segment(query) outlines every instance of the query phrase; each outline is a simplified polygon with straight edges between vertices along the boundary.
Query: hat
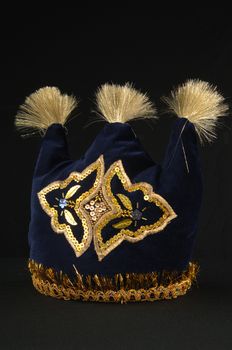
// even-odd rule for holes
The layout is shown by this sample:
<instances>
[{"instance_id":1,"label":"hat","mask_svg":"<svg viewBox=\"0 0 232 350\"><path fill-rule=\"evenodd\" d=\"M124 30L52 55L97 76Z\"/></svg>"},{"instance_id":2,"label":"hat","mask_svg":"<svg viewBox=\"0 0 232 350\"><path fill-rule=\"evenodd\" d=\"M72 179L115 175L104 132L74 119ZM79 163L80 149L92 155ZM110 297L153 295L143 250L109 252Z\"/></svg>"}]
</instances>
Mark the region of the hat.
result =
<instances>
[{"instance_id":1,"label":"hat","mask_svg":"<svg viewBox=\"0 0 232 350\"><path fill-rule=\"evenodd\" d=\"M55 87L47 87L40 89L28 97L16 116L16 126L24 134L33 134L39 132L43 137L33 177L31 199L31 217L29 229L30 258L28 264L34 286L40 293L65 300L73 300L113 302L146 301L175 298L186 293L194 282L199 265L191 260L197 231L202 197L202 177L198 141L210 142L216 137L215 129L221 116L225 115L228 108L222 96L208 83L197 80L189 80L163 99L167 104L170 112L177 116L170 137L162 164L156 164L144 149L129 122L139 118L156 118L156 109L146 95L136 90L129 84L122 86L110 84L103 85L96 93L96 102L99 114L107 122L80 160L71 160L67 145L67 133L64 125L78 104L74 97L63 94Z\"/></svg>"}]
</instances>

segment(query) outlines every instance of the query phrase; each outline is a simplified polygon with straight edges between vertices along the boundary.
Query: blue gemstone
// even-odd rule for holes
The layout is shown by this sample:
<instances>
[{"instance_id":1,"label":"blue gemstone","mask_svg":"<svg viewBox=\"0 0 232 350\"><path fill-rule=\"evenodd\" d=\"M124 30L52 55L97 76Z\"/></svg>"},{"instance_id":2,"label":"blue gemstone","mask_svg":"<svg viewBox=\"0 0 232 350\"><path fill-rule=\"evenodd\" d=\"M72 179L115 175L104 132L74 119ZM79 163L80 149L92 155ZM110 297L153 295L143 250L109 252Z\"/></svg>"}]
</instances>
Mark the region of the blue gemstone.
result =
<instances>
[{"instance_id":1,"label":"blue gemstone","mask_svg":"<svg viewBox=\"0 0 232 350\"><path fill-rule=\"evenodd\" d=\"M132 219L135 220L140 220L142 217L142 212L137 209L135 209L132 213Z\"/></svg>"},{"instance_id":2,"label":"blue gemstone","mask_svg":"<svg viewBox=\"0 0 232 350\"><path fill-rule=\"evenodd\" d=\"M60 208L64 209L67 205L67 200L63 198L59 200L59 204Z\"/></svg>"}]
</instances>

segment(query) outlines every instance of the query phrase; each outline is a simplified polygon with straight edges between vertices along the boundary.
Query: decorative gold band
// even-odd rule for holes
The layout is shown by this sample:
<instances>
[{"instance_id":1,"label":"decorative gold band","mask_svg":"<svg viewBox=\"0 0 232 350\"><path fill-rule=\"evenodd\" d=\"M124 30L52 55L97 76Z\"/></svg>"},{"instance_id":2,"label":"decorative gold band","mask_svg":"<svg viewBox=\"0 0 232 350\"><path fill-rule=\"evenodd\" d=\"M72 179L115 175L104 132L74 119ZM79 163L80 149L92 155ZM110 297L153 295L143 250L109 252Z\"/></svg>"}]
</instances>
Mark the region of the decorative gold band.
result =
<instances>
[{"instance_id":1,"label":"decorative gold band","mask_svg":"<svg viewBox=\"0 0 232 350\"><path fill-rule=\"evenodd\" d=\"M118 274L111 278L97 275L91 276L82 276L76 270L76 278L71 281L68 276L60 272L56 272L51 268L47 268L42 265L30 259L28 264L32 277L32 281L35 288L42 294L60 299L105 302L122 302L120 303L143 301L152 301L164 299L172 299L185 294L195 280L199 269L198 265L190 262L188 268L182 272L171 272L165 271L161 274L154 272L142 274L134 273L128 273L124 275Z\"/></svg>"}]
</instances>

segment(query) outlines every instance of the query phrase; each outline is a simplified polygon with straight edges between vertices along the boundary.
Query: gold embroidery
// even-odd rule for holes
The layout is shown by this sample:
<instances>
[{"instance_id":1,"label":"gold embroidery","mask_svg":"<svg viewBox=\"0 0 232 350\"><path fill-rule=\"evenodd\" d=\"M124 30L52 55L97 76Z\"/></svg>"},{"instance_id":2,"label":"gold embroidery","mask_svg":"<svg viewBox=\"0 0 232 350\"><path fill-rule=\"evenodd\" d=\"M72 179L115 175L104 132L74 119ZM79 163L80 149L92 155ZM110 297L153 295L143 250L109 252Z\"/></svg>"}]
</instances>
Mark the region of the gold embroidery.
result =
<instances>
[{"instance_id":1,"label":"gold embroidery","mask_svg":"<svg viewBox=\"0 0 232 350\"><path fill-rule=\"evenodd\" d=\"M118 193L117 195L125 207L126 208L129 210L133 210L132 204L129 198L124 195L125 194Z\"/></svg>"},{"instance_id":2,"label":"gold embroidery","mask_svg":"<svg viewBox=\"0 0 232 350\"><path fill-rule=\"evenodd\" d=\"M62 181L56 181L46 187L38 193L40 203L45 212L51 217L51 226L56 233L64 233L67 240L72 247L77 257L81 256L88 248L92 239L92 224L82 207L85 200L93 196L98 192L101 185L101 179L104 173L104 166L103 157L101 156L98 160L86 168L82 173L74 172L71 173L68 178ZM62 193L63 197L62 199L56 198L57 202L59 202L59 206L65 210L60 213L63 213L68 224L59 222L57 206L51 207L47 200L47 195L51 192L58 189L65 190L66 188L72 181L79 183L71 187L66 194ZM93 187L83 193L74 201L71 200L74 195L81 187L80 182L95 171L97 172ZM81 222L83 230L83 236L81 242L78 241L74 235L72 226L76 226L77 224L71 212L67 208L73 208Z\"/></svg>"},{"instance_id":3,"label":"gold embroidery","mask_svg":"<svg viewBox=\"0 0 232 350\"><path fill-rule=\"evenodd\" d=\"M121 161L119 160L111 165L104 177L102 187L103 196L106 198L106 202L110 205L111 210L104 214L96 223L94 230L94 241L95 247L99 260L101 260L114 249L124 240L131 242L138 242L148 235L156 233L164 229L164 228L171 220L177 216L171 207L164 198L153 192L152 186L144 182L132 184L124 169ZM159 219L151 224L147 225L142 225L137 229L128 229L126 224L130 224L128 220L126 222L122 221L114 227L120 229L119 232L105 242L103 241L102 232L103 229L108 223L117 218L122 218L127 217L128 219L132 217L136 214L136 209L140 214L144 209L144 207L140 213L137 208L133 211L132 205L129 199L124 195L117 194L120 200L122 201L126 208L124 211L112 191L111 183L114 176L117 176L126 191L129 192L142 191L145 201L156 204L155 206L159 207L163 213ZM142 217L143 220L146 221L146 217Z\"/></svg>"},{"instance_id":4,"label":"gold embroidery","mask_svg":"<svg viewBox=\"0 0 232 350\"><path fill-rule=\"evenodd\" d=\"M69 211L65 209L64 211L64 215L66 220L69 224L74 226L78 224L77 223L70 212Z\"/></svg>"},{"instance_id":5,"label":"gold embroidery","mask_svg":"<svg viewBox=\"0 0 232 350\"><path fill-rule=\"evenodd\" d=\"M76 185L72 187L68 190L68 191L65 196L65 199L68 199L72 197L77 191L81 186L80 185Z\"/></svg>"},{"instance_id":6,"label":"gold embroidery","mask_svg":"<svg viewBox=\"0 0 232 350\"><path fill-rule=\"evenodd\" d=\"M113 163L104 176L104 161L102 155L97 161L86 168L82 173L74 172L64 181L56 181L51 184L38 193L38 196L42 207L51 218L51 225L54 231L58 233L64 233L65 237L72 247L77 257L81 256L89 247L93 237L94 239L94 245L99 260L101 260L114 249L124 240L131 242L138 242L148 235L156 233L162 230L176 215L171 207L164 198L153 192L152 186L144 182L132 184L124 169L120 160ZM147 205L142 207L140 202L133 203L129 197L122 193L113 193L112 182L115 177L119 180L124 190L129 194L138 191L142 192L142 197ZM155 207L159 208L162 214L151 223L146 216L146 208L151 204ZM97 172L95 181L90 189L82 193L82 181L95 171ZM55 198L57 202L53 206L49 204L47 197L49 193L56 190L62 190L62 198ZM111 226L112 230L116 230L111 238L104 240L102 234L103 229L112 222ZM83 234L82 240L79 242L75 236L75 227L78 227L78 220L80 220L82 226ZM74 185L68 189L66 188L74 181ZM59 221L63 215L66 222ZM57 210L61 208L61 213ZM120 220L115 223L115 219Z\"/></svg>"},{"instance_id":7,"label":"gold embroidery","mask_svg":"<svg viewBox=\"0 0 232 350\"><path fill-rule=\"evenodd\" d=\"M73 281L66 275L61 272L57 272L51 268L47 268L42 265L30 259L28 264L32 277L32 281L35 288L42 294L60 299L69 300L96 301L97 302L116 302L120 303L144 301L153 301L163 299L172 299L185 294L190 288L195 280L199 269L198 265L194 263L190 263L186 270L182 272L172 272L164 271L161 275L156 272L152 272L143 274L133 273L127 273L126 275L116 274L111 278L103 276L93 275L83 276L76 271L76 276Z\"/></svg>"},{"instance_id":8,"label":"gold embroidery","mask_svg":"<svg viewBox=\"0 0 232 350\"><path fill-rule=\"evenodd\" d=\"M122 221L118 222L117 223L112 225L114 228L118 229L122 229L127 227L131 225L132 221L131 219L123 219Z\"/></svg>"}]
</instances>

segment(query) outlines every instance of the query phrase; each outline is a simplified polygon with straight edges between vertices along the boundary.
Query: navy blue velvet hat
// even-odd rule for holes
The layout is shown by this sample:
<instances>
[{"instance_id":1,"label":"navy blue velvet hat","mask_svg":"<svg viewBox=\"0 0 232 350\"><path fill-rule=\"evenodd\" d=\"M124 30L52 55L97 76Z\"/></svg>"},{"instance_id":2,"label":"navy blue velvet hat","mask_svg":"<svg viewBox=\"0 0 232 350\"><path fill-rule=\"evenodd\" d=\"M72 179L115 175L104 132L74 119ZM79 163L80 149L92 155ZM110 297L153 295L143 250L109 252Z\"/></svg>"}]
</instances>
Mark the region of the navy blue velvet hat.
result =
<instances>
[{"instance_id":1,"label":"navy blue velvet hat","mask_svg":"<svg viewBox=\"0 0 232 350\"><path fill-rule=\"evenodd\" d=\"M204 82L191 80L172 92L171 96L163 99L177 116L162 164L156 164L143 148L128 122L132 119L154 117L155 108L145 95L137 91L129 85L122 86L106 84L99 89L96 96L99 113L107 122L81 159L75 160L70 159L66 138L66 130L63 125L78 103L73 96L62 95L57 88L46 87L29 96L19 110L15 124L24 132L43 132L43 139L33 178L31 201L31 218L29 230L29 240L30 250L29 267L35 288L40 292L57 298L80 300L125 302L132 301L149 301L174 298L185 293L190 288L198 270L198 265L192 262L192 253L196 235L202 196L202 184L197 135L201 141L211 141L215 136L215 127L220 116L224 115L227 109L223 99L212 86Z\"/></svg>"}]
</instances>

